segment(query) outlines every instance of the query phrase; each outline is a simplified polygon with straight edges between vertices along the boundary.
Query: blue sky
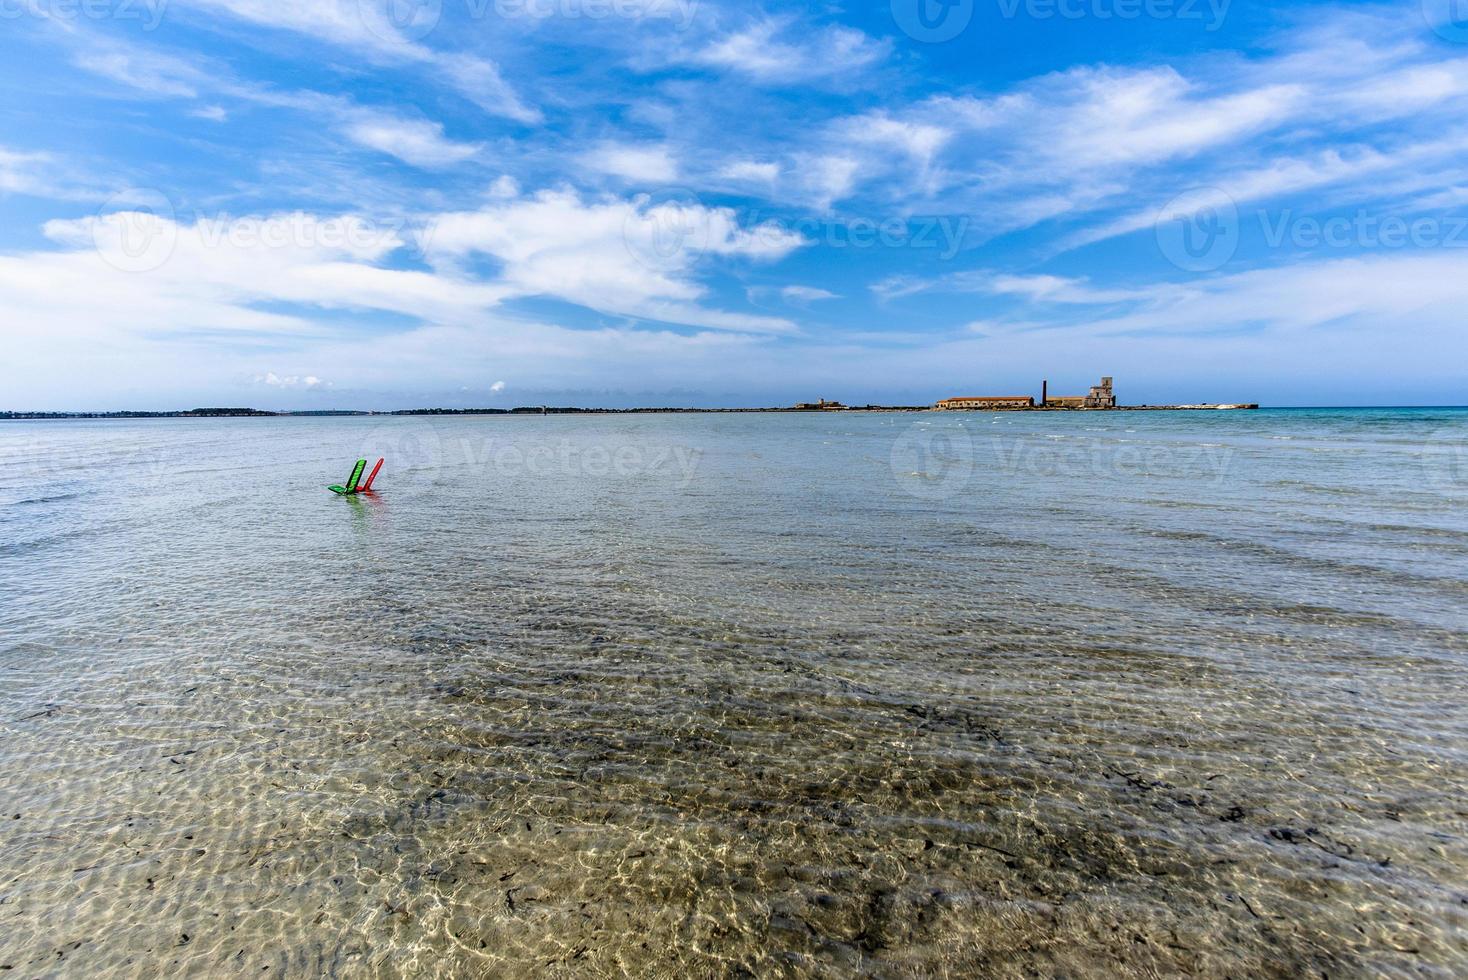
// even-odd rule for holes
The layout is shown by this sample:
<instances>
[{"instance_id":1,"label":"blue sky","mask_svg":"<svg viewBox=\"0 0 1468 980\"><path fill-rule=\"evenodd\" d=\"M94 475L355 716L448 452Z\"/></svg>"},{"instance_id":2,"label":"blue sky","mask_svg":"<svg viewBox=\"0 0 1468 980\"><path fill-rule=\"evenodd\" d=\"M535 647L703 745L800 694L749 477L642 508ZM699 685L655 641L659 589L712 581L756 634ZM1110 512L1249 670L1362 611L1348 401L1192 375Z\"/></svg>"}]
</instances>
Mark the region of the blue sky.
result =
<instances>
[{"instance_id":1,"label":"blue sky","mask_svg":"<svg viewBox=\"0 0 1468 980\"><path fill-rule=\"evenodd\" d=\"M1422 0L1384 5L1185 0L876 0L812 6L656 0L0 0L0 409L103 409L235 404L272 408L783 403L810 398L911 404L962 394L1084 391L1101 374L1114 375L1124 403L1245 399L1273 404L1465 404L1468 388L1468 1Z\"/></svg>"}]
</instances>

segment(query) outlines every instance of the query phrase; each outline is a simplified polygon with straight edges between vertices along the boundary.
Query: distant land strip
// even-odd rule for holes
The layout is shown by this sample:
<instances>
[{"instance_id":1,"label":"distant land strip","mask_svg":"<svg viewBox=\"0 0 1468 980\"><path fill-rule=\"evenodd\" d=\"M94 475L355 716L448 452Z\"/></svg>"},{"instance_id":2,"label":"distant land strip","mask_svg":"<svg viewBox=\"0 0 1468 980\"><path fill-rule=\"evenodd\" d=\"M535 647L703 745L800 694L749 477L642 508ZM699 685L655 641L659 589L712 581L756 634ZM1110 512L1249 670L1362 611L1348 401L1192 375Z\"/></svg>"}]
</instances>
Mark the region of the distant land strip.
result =
<instances>
[{"instance_id":1,"label":"distant land strip","mask_svg":"<svg viewBox=\"0 0 1468 980\"><path fill-rule=\"evenodd\" d=\"M859 412L926 412L945 411L931 406L843 406L828 405L824 407L687 408L673 407L595 408L543 406L504 408L423 408L392 411L328 410L302 411L271 411L247 408L203 408L175 411L47 412L0 411L0 420L77 420L204 418L422 416L569 415L678 414L796 413ZM995 407L966 409L978 412L1093 412L1129 411L1245 410L1259 409L1259 404L1197 404L1193 405L1149 405L1090 408L1063 406Z\"/></svg>"}]
</instances>

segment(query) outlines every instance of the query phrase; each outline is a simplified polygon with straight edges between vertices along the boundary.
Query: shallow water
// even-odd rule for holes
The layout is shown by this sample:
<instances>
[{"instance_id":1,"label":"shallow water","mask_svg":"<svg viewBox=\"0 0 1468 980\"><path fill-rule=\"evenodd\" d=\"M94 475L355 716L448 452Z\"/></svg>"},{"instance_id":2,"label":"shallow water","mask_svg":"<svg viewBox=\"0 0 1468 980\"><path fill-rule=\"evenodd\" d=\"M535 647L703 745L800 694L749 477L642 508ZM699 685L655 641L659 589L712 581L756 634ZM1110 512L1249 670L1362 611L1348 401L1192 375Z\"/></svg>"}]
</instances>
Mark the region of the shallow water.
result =
<instances>
[{"instance_id":1,"label":"shallow water","mask_svg":"<svg viewBox=\"0 0 1468 980\"><path fill-rule=\"evenodd\" d=\"M0 423L0 964L14 975L508 976L1373 974L1463 976L1468 962L1468 411L270 419ZM389 457L375 497L345 500L326 492L358 455Z\"/></svg>"}]
</instances>

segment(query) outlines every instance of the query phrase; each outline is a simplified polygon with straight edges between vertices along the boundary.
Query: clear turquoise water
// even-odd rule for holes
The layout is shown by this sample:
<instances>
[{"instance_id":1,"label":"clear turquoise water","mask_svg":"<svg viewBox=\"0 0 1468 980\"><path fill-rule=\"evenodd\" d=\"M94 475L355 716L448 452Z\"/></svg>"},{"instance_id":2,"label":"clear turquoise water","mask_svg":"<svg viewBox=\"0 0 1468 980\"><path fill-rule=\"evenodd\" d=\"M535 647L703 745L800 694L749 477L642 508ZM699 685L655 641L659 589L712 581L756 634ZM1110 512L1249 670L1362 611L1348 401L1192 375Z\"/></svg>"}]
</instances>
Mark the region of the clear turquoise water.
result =
<instances>
[{"instance_id":1,"label":"clear turquoise water","mask_svg":"<svg viewBox=\"0 0 1468 980\"><path fill-rule=\"evenodd\" d=\"M1452 409L1221 413L737 415L3 423L0 435L0 967L40 975L919 975L1464 975L1468 966L1468 412ZM375 498L346 500L327 492L358 455L389 457Z\"/></svg>"}]
</instances>

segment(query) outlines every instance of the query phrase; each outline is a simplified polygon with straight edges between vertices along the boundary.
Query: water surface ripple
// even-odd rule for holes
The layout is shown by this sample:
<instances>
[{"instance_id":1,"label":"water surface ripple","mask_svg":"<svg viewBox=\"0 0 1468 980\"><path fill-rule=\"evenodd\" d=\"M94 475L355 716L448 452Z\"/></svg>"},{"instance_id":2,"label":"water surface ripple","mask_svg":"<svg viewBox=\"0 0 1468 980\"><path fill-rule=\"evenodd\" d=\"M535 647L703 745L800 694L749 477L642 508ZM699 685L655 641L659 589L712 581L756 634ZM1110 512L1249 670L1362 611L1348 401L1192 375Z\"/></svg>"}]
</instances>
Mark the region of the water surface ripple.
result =
<instances>
[{"instance_id":1,"label":"water surface ripple","mask_svg":"<svg viewBox=\"0 0 1468 980\"><path fill-rule=\"evenodd\" d=\"M1468 974L1468 411L273 419L0 424L0 968L19 976L949 976L1366 975L1449 977ZM358 455L389 456L376 498L344 500L326 492Z\"/></svg>"}]
</instances>

